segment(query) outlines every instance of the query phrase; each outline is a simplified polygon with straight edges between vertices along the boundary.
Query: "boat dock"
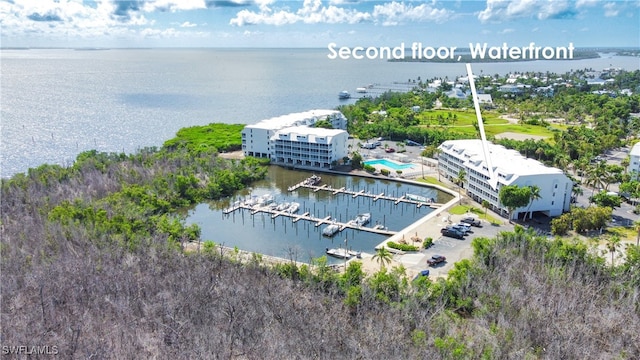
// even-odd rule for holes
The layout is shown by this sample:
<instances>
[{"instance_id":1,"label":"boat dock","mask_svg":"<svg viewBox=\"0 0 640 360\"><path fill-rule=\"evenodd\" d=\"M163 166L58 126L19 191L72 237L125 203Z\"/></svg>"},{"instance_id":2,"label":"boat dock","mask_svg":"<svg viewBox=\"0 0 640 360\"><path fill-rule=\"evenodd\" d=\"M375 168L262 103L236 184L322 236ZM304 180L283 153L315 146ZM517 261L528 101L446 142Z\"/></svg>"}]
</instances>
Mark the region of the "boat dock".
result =
<instances>
[{"instance_id":1,"label":"boat dock","mask_svg":"<svg viewBox=\"0 0 640 360\"><path fill-rule=\"evenodd\" d=\"M278 211L267 206L257 207L240 202L235 204L231 207L223 210L223 214L227 215L239 210L248 210L253 215L260 213L265 213L271 215L271 218L275 218L279 216L290 217L294 223L303 220L314 222L314 226L317 227L326 224L334 224L339 226L339 230L340 232L346 229L351 229L386 235L393 235L398 232L385 229L377 229L372 227L360 226L353 223L344 223L333 220L332 221L331 216L321 218L312 217L308 211L301 215L285 211Z\"/></svg>"},{"instance_id":2,"label":"boat dock","mask_svg":"<svg viewBox=\"0 0 640 360\"><path fill-rule=\"evenodd\" d=\"M423 206L428 206L432 208L438 208L443 204L432 202L424 201L408 198L404 195L400 197L394 197L385 195L384 193L376 194L367 193L364 189L357 191L350 190L343 187L339 189L335 189L325 183L321 186L313 185L303 182L301 182L288 188L288 191L294 191L300 188L308 188L314 192L323 191L330 191L334 195L340 194L351 195L353 199L360 196L372 198L374 202L381 199L384 200L393 201L396 205L400 203L414 204L419 208Z\"/></svg>"}]
</instances>

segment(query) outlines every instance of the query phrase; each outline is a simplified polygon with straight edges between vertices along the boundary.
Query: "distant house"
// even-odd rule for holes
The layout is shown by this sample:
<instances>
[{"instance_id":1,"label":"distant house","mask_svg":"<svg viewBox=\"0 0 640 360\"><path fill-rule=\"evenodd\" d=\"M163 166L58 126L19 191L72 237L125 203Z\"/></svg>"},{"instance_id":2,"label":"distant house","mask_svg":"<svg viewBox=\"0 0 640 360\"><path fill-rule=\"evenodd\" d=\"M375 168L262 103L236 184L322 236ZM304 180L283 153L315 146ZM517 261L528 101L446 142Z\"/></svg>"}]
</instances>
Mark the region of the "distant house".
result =
<instances>
[{"instance_id":1,"label":"distant house","mask_svg":"<svg viewBox=\"0 0 640 360\"><path fill-rule=\"evenodd\" d=\"M630 159L628 168L628 172L632 177L634 179L640 179L640 141L634 145L629 154Z\"/></svg>"},{"instance_id":2,"label":"distant house","mask_svg":"<svg viewBox=\"0 0 640 360\"><path fill-rule=\"evenodd\" d=\"M493 105L492 96L489 94L479 94L477 95L479 104L492 107Z\"/></svg>"}]
</instances>

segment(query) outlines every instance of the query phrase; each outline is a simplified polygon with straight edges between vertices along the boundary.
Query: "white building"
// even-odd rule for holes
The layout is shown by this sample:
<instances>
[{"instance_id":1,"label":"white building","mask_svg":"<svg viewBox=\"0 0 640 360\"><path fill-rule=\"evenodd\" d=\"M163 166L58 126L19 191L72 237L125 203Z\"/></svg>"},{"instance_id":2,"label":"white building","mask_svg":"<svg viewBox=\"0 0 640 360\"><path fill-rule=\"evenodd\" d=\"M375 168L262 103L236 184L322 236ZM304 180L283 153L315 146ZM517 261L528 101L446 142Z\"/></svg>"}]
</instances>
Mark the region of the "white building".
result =
<instances>
[{"instance_id":1,"label":"white building","mask_svg":"<svg viewBox=\"0 0 640 360\"><path fill-rule=\"evenodd\" d=\"M571 196L573 183L561 170L545 166L537 160L526 158L515 150L509 150L502 146L489 143L488 146L495 175L498 179L498 187L495 191L488 183L488 169L484 156L481 140L449 140L440 145L439 164L439 171L450 179L457 179L460 169L464 169L466 174L463 186L471 198L478 202L486 200L490 203L493 210L507 217L508 210L499 203L499 188L507 185L530 186L537 185L540 189L540 199L536 200L531 204L530 211L543 213L548 216L557 216L570 209ZM528 206L516 209L510 217L515 218L528 210Z\"/></svg>"},{"instance_id":2,"label":"white building","mask_svg":"<svg viewBox=\"0 0 640 360\"><path fill-rule=\"evenodd\" d=\"M242 147L244 155L271 159L272 163L312 167L330 167L333 162L341 159L348 154L347 147L348 135L346 131L347 120L342 113L336 110L312 110L310 111L290 114L263 120L255 124L247 125L242 132ZM326 120L332 123L333 129L316 128L312 127L320 120ZM280 145L276 150L276 143Z\"/></svg>"},{"instance_id":3,"label":"white building","mask_svg":"<svg viewBox=\"0 0 640 360\"><path fill-rule=\"evenodd\" d=\"M628 169L628 173L631 174L632 179L636 179L640 178L640 141L634 145L629 154L630 159Z\"/></svg>"},{"instance_id":4,"label":"white building","mask_svg":"<svg viewBox=\"0 0 640 360\"><path fill-rule=\"evenodd\" d=\"M296 166L320 168L331 168L334 161L337 161L348 155L348 150L347 145L348 135L347 131L336 129L313 128L307 127L291 127L280 130L271 138L271 142L273 150L271 157L271 163L289 166Z\"/></svg>"}]
</instances>

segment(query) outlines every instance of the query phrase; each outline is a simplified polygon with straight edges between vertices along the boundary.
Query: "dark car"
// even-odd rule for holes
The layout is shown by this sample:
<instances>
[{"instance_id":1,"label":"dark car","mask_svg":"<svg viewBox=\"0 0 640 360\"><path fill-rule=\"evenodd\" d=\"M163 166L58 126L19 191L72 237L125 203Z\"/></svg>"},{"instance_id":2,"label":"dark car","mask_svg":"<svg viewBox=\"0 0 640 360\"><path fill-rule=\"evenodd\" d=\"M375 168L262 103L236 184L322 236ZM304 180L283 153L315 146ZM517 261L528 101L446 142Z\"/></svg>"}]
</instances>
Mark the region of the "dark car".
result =
<instances>
[{"instance_id":1,"label":"dark car","mask_svg":"<svg viewBox=\"0 0 640 360\"><path fill-rule=\"evenodd\" d=\"M460 222L469 224L476 227L482 227L482 225L480 221L472 217L466 217L462 219L461 218Z\"/></svg>"},{"instance_id":2,"label":"dark car","mask_svg":"<svg viewBox=\"0 0 640 360\"><path fill-rule=\"evenodd\" d=\"M429 260L428 258L427 262L429 266L434 266L442 262L444 262L446 261L446 257L441 255L433 255Z\"/></svg>"},{"instance_id":3,"label":"dark car","mask_svg":"<svg viewBox=\"0 0 640 360\"><path fill-rule=\"evenodd\" d=\"M422 270L415 276L414 281L422 277L428 277L430 273L431 272L427 269L423 270Z\"/></svg>"},{"instance_id":4,"label":"dark car","mask_svg":"<svg viewBox=\"0 0 640 360\"><path fill-rule=\"evenodd\" d=\"M441 230L442 235L445 236L454 238L459 239L464 239L464 235L461 232L457 231L457 230L444 228L444 229Z\"/></svg>"},{"instance_id":5,"label":"dark car","mask_svg":"<svg viewBox=\"0 0 640 360\"><path fill-rule=\"evenodd\" d=\"M393 148L387 148L386 147L385 152L390 153L396 152L395 151L395 149Z\"/></svg>"}]
</instances>

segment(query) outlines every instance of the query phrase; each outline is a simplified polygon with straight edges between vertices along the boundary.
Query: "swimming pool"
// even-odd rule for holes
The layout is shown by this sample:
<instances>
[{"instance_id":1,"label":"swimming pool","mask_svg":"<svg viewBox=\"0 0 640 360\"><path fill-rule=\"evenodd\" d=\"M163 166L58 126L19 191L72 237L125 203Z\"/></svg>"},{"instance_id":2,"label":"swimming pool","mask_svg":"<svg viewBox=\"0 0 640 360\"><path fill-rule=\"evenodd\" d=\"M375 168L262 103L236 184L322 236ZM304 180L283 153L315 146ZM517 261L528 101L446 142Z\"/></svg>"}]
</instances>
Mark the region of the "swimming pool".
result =
<instances>
[{"instance_id":1,"label":"swimming pool","mask_svg":"<svg viewBox=\"0 0 640 360\"><path fill-rule=\"evenodd\" d=\"M364 161L364 164L373 166L375 165L379 165L384 166L390 168L394 170L403 170L414 167L414 165L412 164L401 164L391 161L387 159L376 159L374 160L370 160Z\"/></svg>"}]
</instances>

